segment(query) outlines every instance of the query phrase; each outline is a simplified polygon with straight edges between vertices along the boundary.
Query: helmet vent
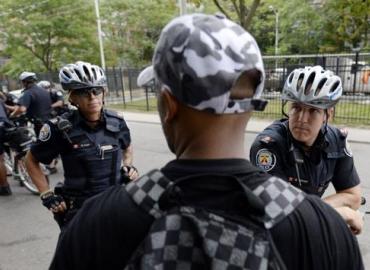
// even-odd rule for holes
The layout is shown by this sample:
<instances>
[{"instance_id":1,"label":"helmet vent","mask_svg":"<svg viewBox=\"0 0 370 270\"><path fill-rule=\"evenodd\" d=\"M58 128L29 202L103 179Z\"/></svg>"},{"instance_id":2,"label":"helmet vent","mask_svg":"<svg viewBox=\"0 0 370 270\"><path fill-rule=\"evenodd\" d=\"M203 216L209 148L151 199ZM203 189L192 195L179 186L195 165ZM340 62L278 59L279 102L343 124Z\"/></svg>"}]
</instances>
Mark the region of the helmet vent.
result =
<instances>
[{"instance_id":1,"label":"helmet vent","mask_svg":"<svg viewBox=\"0 0 370 270\"><path fill-rule=\"evenodd\" d=\"M317 96L320 92L322 88L327 81L327 78L323 78L319 83L315 91L315 94L313 95Z\"/></svg>"},{"instance_id":2,"label":"helmet vent","mask_svg":"<svg viewBox=\"0 0 370 270\"><path fill-rule=\"evenodd\" d=\"M83 70L86 76L88 81L92 81L91 75L88 69L84 64L83 66Z\"/></svg>"},{"instance_id":3,"label":"helmet vent","mask_svg":"<svg viewBox=\"0 0 370 270\"><path fill-rule=\"evenodd\" d=\"M96 70L94 69L92 69L93 76L96 81L97 77Z\"/></svg>"},{"instance_id":4,"label":"helmet vent","mask_svg":"<svg viewBox=\"0 0 370 270\"><path fill-rule=\"evenodd\" d=\"M304 90L304 94L307 95L308 95L310 91L315 78L315 74L316 76L315 72L314 72L310 74L306 82L305 88Z\"/></svg>"},{"instance_id":5,"label":"helmet vent","mask_svg":"<svg viewBox=\"0 0 370 270\"><path fill-rule=\"evenodd\" d=\"M71 79L71 77L70 73L65 71L66 70L62 70L63 75L69 79Z\"/></svg>"},{"instance_id":6,"label":"helmet vent","mask_svg":"<svg viewBox=\"0 0 370 270\"><path fill-rule=\"evenodd\" d=\"M301 73L298 78L297 82L297 91L300 91L298 89L300 89L302 83L304 78L304 73Z\"/></svg>"},{"instance_id":7,"label":"helmet vent","mask_svg":"<svg viewBox=\"0 0 370 270\"><path fill-rule=\"evenodd\" d=\"M75 72L78 77L79 77L80 81L84 81L83 80L82 76L78 69L74 69Z\"/></svg>"},{"instance_id":8,"label":"helmet vent","mask_svg":"<svg viewBox=\"0 0 370 270\"><path fill-rule=\"evenodd\" d=\"M335 91L338 87L340 83L339 81L336 81L332 86L329 91L331 93Z\"/></svg>"},{"instance_id":9,"label":"helmet vent","mask_svg":"<svg viewBox=\"0 0 370 270\"><path fill-rule=\"evenodd\" d=\"M294 74L292 73L291 73L288 79L289 83L291 84L292 83Z\"/></svg>"}]
</instances>

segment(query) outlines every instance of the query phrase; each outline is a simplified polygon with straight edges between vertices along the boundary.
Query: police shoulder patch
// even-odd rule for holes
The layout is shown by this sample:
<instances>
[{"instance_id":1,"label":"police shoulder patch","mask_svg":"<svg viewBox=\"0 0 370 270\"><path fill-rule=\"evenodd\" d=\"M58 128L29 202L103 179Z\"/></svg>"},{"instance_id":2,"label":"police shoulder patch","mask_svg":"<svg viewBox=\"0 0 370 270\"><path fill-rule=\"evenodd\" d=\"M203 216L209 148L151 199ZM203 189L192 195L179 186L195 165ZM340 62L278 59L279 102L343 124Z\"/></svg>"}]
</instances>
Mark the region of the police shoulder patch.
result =
<instances>
[{"instance_id":1,"label":"police shoulder patch","mask_svg":"<svg viewBox=\"0 0 370 270\"><path fill-rule=\"evenodd\" d=\"M268 136L262 136L259 138L260 142L267 144L274 142L274 139L272 137Z\"/></svg>"},{"instance_id":2,"label":"police shoulder patch","mask_svg":"<svg viewBox=\"0 0 370 270\"><path fill-rule=\"evenodd\" d=\"M38 137L39 140L45 142L49 140L51 136L51 132L49 124L44 124L41 129Z\"/></svg>"},{"instance_id":3,"label":"police shoulder patch","mask_svg":"<svg viewBox=\"0 0 370 270\"><path fill-rule=\"evenodd\" d=\"M346 139L344 151L347 156L352 157L353 155L352 151L348 142L348 139Z\"/></svg>"},{"instance_id":4,"label":"police shoulder patch","mask_svg":"<svg viewBox=\"0 0 370 270\"><path fill-rule=\"evenodd\" d=\"M256 155L256 166L260 168L267 172L271 170L275 167L276 163L276 157L274 153L273 153L269 150L265 148L263 148L258 151Z\"/></svg>"}]
</instances>

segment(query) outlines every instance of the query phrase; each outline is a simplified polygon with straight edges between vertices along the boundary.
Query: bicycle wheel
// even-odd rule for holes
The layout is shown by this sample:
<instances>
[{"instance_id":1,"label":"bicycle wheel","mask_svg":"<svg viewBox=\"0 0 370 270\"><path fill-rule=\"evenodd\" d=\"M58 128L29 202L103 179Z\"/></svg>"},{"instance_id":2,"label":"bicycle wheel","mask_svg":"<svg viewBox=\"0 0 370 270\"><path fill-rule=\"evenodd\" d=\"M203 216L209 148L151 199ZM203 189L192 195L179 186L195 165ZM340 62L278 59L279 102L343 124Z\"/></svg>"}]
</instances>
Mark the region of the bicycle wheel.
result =
<instances>
[{"instance_id":1,"label":"bicycle wheel","mask_svg":"<svg viewBox=\"0 0 370 270\"><path fill-rule=\"evenodd\" d=\"M7 176L11 176L13 172L13 164L12 157L6 152L4 152L4 163L6 168L7 174Z\"/></svg>"},{"instance_id":2,"label":"bicycle wheel","mask_svg":"<svg viewBox=\"0 0 370 270\"><path fill-rule=\"evenodd\" d=\"M22 157L17 163L17 168L20 180L26 188L28 190L33 194L38 195L39 195L39 192L37 188L33 183L32 180L27 171L24 162L24 158Z\"/></svg>"}]
</instances>

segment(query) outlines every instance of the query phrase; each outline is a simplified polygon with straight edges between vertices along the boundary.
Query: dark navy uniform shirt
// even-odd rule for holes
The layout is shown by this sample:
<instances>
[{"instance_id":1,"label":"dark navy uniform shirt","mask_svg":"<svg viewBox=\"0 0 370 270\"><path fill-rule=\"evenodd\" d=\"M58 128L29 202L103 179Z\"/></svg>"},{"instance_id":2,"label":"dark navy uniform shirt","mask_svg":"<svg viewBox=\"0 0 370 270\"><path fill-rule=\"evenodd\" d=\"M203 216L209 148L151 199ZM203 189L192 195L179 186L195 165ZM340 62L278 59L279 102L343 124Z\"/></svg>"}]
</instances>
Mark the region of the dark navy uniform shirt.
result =
<instances>
[{"instance_id":1,"label":"dark navy uniform shirt","mask_svg":"<svg viewBox=\"0 0 370 270\"><path fill-rule=\"evenodd\" d=\"M65 181L64 182L64 187L71 192L79 194L82 197L88 197L98 193L115 184L119 183L120 179L120 168L122 161L122 150L124 150L131 144L131 139L129 130L123 118L119 116L113 111L104 110L102 114L101 122L94 128L89 127L84 119L76 109L59 117L50 120L42 127L37 142L31 147L31 152L36 159L44 164L48 164L60 154L63 164ZM61 119L67 120L71 123L72 127L64 132L60 128Z\"/></svg>"},{"instance_id":2,"label":"dark navy uniform shirt","mask_svg":"<svg viewBox=\"0 0 370 270\"><path fill-rule=\"evenodd\" d=\"M59 269L79 270L90 269L124 269L126 264L133 253L145 237L154 219L139 207L123 187L117 186L109 189L102 193L87 200L71 222L61 233L53 261L50 268L54 270ZM352 234L343 220L336 211L316 196L308 195L292 213L271 229L271 233L275 244L288 270L342 270L353 269L360 270L364 269L360 251L356 239ZM247 160L237 159L221 159L217 160L174 160L167 164L161 171L168 179L173 180L193 175L222 174L235 176L242 180L250 189L254 189L268 179L270 176L250 164ZM213 181L212 177L199 181L190 179L185 186L181 186L185 200L204 208L224 211L231 215L242 216L248 214L248 205L242 203L243 193L239 187L228 181Z\"/></svg>"},{"instance_id":3,"label":"dark navy uniform shirt","mask_svg":"<svg viewBox=\"0 0 370 270\"><path fill-rule=\"evenodd\" d=\"M50 92L50 96L51 98L52 104L58 101L64 101L64 99L63 92L59 90L52 89Z\"/></svg>"},{"instance_id":4,"label":"dark navy uniform shirt","mask_svg":"<svg viewBox=\"0 0 370 270\"><path fill-rule=\"evenodd\" d=\"M309 152L304 150L303 145L294 139L291 134L288 127L288 120L284 119L274 122L258 135L251 147L250 152L250 161L255 165L271 174L279 177L287 181L309 193L321 196L331 181L334 187L338 191L350 188L357 186L360 182L354 163L351 151L346 140L347 134L344 130L340 130L334 127L328 125L326 133L321 130L317 139Z\"/></svg>"},{"instance_id":5,"label":"dark navy uniform shirt","mask_svg":"<svg viewBox=\"0 0 370 270\"><path fill-rule=\"evenodd\" d=\"M49 92L35 84L30 87L30 88L23 90L23 93L19 100L19 105L26 107L27 109L26 115L31 119L37 119L43 121L43 122L49 119L51 111L51 100Z\"/></svg>"},{"instance_id":6,"label":"dark navy uniform shirt","mask_svg":"<svg viewBox=\"0 0 370 270\"><path fill-rule=\"evenodd\" d=\"M8 117L6 111L5 105L3 100L0 99L0 122L5 122L3 121L7 122L8 121Z\"/></svg>"},{"instance_id":7,"label":"dark navy uniform shirt","mask_svg":"<svg viewBox=\"0 0 370 270\"><path fill-rule=\"evenodd\" d=\"M3 145L5 136L5 131L6 123L10 123L9 122L7 115L5 106L3 100L0 99L0 156L4 151Z\"/></svg>"}]
</instances>

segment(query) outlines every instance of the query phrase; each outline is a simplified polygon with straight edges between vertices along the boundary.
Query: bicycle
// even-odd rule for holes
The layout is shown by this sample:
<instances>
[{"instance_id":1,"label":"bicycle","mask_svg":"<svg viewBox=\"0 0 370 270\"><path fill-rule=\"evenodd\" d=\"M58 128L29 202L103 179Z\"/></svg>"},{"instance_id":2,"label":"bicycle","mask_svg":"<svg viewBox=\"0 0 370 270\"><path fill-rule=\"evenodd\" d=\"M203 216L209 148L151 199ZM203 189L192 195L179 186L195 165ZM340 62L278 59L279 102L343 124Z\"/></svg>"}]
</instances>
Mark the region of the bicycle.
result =
<instances>
[{"instance_id":1,"label":"bicycle","mask_svg":"<svg viewBox=\"0 0 370 270\"><path fill-rule=\"evenodd\" d=\"M38 195L39 193L38 189L33 183L31 178L28 173L26 169L25 162L25 156L31 145L36 139L33 129L28 124L27 119L23 116L11 120L13 124L5 129L5 139L4 146L5 150L4 155L4 161L8 176L12 175L13 180L19 181L19 185L23 186L33 194ZM45 168L42 169L48 181L48 175Z\"/></svg>"}]
</instances>

